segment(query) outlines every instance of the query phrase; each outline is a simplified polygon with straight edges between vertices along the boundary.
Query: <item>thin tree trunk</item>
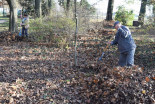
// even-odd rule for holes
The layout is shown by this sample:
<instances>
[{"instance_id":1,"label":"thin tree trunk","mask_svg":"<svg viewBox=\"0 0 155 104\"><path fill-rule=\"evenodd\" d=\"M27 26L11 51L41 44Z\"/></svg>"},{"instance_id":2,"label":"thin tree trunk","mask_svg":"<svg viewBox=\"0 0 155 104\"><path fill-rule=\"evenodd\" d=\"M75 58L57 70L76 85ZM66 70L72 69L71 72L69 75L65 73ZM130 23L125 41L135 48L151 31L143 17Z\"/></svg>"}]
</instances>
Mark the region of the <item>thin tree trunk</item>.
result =
<instances>
[{"instance_id":1,"label":"thin tree trunk","mask_svg":"<svg viewBox=\"0 0 155 104\"><path fill-rule=\"evenodd\" d=\"M146 10L147 0L142 0L141 3L140 13L139 14L138 21L140 24L141 25L145 24L144 23L144 21Z\"/></svg>"},{"instance_id":2,"label":"thin tree trunk","mask_svg":"<svg viewBox=\"0 0 155 104\"><path fill-rule=\"evenodd\" d=\"M49 14L52 12L52 0L48 0L48 6L49 12L48 10Z\"/></svg>"},{"instance_id":3,"label":"thin tree trunk","mask_svg":"<svg viewBox=\"0 0 155 104\"><path fill-rule=\"evenodd\" d=\"M5 2L4 4L4 0L2 0L3 6L3 18L5 16L4 12L5 14L5 11L4 8L5 10L4 6Z\"/></svg>"},{"instance_id":4,"label":"thin tree trunk","mask_svg":"<svg viewBox=\"0 0 155 104\"><path fill-rule=\"evenodd\" d=\"M109 21L112 20L113 12L114 0L109 0L107 12L106 19L107 20Z\"/></svg>"},{"instance_id":5,"label":"thin tree trunk","mask_svg":"<svg viewBox=\"0 0 155 104\"><path fill-rule=\"evenodd\" d=\"M4 4L3 7L3 18L5 15Z\"/></svg>"},{"instance_id":6,"label":"thin tree trunk","mask_svg":"<svg viewBox=\"0 0 155 104\"><path fill-rule=\"evenodd\" d=\"M42 15L45 16L49 15L49 8L48 3L50 2L47 1L46 0L44 5L46 6L43 8L42 9L42 13L43 11Z\"/></svg>"},{"instance_id":7,"label":"thin tree trunk","mask_svg":"<svg viewBox=\"0 0 155 104\"><path fill-rule=\"evenodd\" d=\"M75 38L75 57L74 58L75 62L75 66L77 66L77 36L78 30L78 26L77 13L77 7L76 6L77 0L74 0L75 11L75 15L76 25Z\"/></svg>"},{"instance_id":8,"label":"thin tree trunk","mask_svg":"<svg viewBox=\"0 0 155 104\"><path fill-rule=\"evenodd\" d=\"M42 14L41 4L41 0L35 0L35 14L37 18L40 18Z\"/></svg>"},{"instance_id":9,"label":"thin tree trunk","mask_svg":"<svg viewBox=\"0 0 155 104\"><path fill-rule=\"evenodd\" d=\"M83 4L83 0L80 1L80 6L84 5Z\"/></svg>"},{"instance_id":10,"label":"thin tree trunk","mask_svg":"<svg viewBox=\"0 0 155 104\"><path fill-rule=\"evenodd\" d=\"M155 22L155 3L153 6L153 10L154 20L154 24Z\"/></svg>"},{"instance_id":11,"label":"thin tree trunk","mask_svg":"<svg viewBox=\"0 0 155 104\"><path fill-rule=\"evenodd\" d=\"M68 13L70 6L70 0L67 0L66 9Z\"/></svg>"}]
</instances>

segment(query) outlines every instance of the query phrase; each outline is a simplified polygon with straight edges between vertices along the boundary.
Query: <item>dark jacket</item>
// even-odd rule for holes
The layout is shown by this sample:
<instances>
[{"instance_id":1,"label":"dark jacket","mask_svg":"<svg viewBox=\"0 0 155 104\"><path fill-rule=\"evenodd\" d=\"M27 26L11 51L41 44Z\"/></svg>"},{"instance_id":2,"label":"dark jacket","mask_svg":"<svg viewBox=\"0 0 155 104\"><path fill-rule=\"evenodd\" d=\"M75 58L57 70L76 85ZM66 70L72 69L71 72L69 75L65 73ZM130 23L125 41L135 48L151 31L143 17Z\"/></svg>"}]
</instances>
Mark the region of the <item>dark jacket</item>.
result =
<instances>
[{"instance_id":1,"label":"dark jacket","mask_svg":"<svg viewBox=\"0 0 155 104\"><path fill-rule=\"evenodd\" d=\"M131 35L131 33L129 29L130 28L126 28L128 27L122 25L121 28L119 28L115 36L115 38L111 43L111 45L115 45L118 44L118 49L120 52L121 53L129 51L131 51L131 50L136 48L136 45Z\"/></svg>"}]
</instances>

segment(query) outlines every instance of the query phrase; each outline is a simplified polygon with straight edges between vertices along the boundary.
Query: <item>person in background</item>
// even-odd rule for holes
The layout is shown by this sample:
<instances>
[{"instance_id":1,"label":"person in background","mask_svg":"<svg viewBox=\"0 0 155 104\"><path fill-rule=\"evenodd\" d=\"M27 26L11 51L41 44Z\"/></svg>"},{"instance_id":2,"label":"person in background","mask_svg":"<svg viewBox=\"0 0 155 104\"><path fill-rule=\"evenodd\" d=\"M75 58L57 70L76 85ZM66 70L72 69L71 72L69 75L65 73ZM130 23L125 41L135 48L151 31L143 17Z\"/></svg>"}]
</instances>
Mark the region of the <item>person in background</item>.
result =
<instances>
[{"instance_id":1,"label":"person in background","mask_svg":"<svg viewBox=\"0 0 155 104\"><path fill-rule=\"evenodd\" d=\"M118 31L117 32L115 36L115 38L112 42L108 42L108 44L114 45L118 45L118 49L120 53L119 62L118 61L119 66L124 67L124 66L128 66L129 67L134 65L134 57L136 46L136 45L133 39L130 31L128 27L121 25L122 24L118 21L117 20L114 24L114 28Z\"/></svg>"},{"instance_id":2,"label":"person in background","mask_svg":"<svg viewBox=\"0 0 155 104\"><path fill-rule=\"evenodd\" d=\"M22 24L21 22L22 30L22 37L24 37L24 36L28 37L28 33L29 23L29 18L27 14L24 14L24 17L22 19Z\"/></svg>"}]
</instances>

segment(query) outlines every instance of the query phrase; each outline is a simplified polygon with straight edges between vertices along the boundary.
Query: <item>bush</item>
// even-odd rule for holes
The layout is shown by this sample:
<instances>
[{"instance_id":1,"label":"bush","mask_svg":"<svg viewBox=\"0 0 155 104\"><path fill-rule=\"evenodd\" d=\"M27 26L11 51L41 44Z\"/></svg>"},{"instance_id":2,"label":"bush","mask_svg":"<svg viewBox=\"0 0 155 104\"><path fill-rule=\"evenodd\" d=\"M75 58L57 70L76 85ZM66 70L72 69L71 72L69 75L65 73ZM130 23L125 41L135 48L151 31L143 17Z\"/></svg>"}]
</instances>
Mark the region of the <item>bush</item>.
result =
<instances>
[{"instance_id":1,"label":"bush","mask_svg":"<svg viewBox=\"0 0 155 104\"><path fill-rule=\"evenodd\" d=\"M134 15L132 10L128 11L129 10L126 10L124 6L119 6L118 9L117 13L116 11L115 20L122 22L124 25L132 25L132 23L134 19Z\"/></svg>"},{"instance_id":2,"label":"bush","mask_svg":"<svg viewBox=\"0 0 155 104\"><path fill-rule=\"evenodd\" d=\"M47 16L49 17L40 18L33 20L30 21L30 28L29 30L31 35L30 36L34 38L32 40L36 42L43 42L50 43L54 44L59 47L63 47L68 45L74 33L75 27L75 22L71 19L64 16L60 16L56 17L52 16Z\"/></svg>"}]
</instances>

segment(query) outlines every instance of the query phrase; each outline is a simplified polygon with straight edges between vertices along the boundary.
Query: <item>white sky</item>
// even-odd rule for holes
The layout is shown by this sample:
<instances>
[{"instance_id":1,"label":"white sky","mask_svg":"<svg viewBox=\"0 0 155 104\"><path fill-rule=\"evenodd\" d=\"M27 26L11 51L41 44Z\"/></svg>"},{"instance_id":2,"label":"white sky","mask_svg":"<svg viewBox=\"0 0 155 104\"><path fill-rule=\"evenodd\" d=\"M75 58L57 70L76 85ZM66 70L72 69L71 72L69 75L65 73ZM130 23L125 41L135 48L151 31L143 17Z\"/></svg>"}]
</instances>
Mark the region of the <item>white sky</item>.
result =
<instances>
[{"instance_id":1,"label":"white sky","mask_svg":"<svg viewBox=\"0 0 155 104\"><path fill-rule=\"evenodd\" d=\"M132 0L135 2L133 3L126 4L128 3L124 2L128 0L114 0L114 11L112 12L116 12L118 7L119 6L123 5L127 8L125 9L132 10L133 10L134 14L138 16L139 14L141 4L141 0ZM95 2L96 3L95 8L97 8L98 14L102 14L101 15L106 13L107 11L108 1L110 0L100 0L102 1L98 0L87 0L92 6ZM148 16L152 15L152 8L147 6L146 15ZM55 4L58 5L57 2L58 4L58 0L53 0L57 3ZM78 0L76 1L80 1L82 0ZM59 10L59 5L58 8ZM99 1L101 2L98 2Z\"/></svg>"},{"instance_id":2,"label":"white sky","mask_svg":"<svg viewBox=\"0 0 155 104\"><path fill-rule=\"evenodd\" d=\"M118 11L117 10L117 7L123 5L129 10L133 10L134 12L134 14L139 15L140 8L141 2L141 0L134 0L134 4L132 3L128 4L124 1L126 0L114 0L114 12ZM97 2L98 2L96 5L95 4L95 9L96 7L100 14L101 13L106 13L107 11L108 1L110 0L101 0L103 1L98 0L87 0L91 5ZM149 10L150 7L147 7L147 11L146 14L149 15L152 13L152 10ZM76 0L79 1L81 0ZM101 1L99 2L97 1Z\"/></svg>"}]
</instances>

